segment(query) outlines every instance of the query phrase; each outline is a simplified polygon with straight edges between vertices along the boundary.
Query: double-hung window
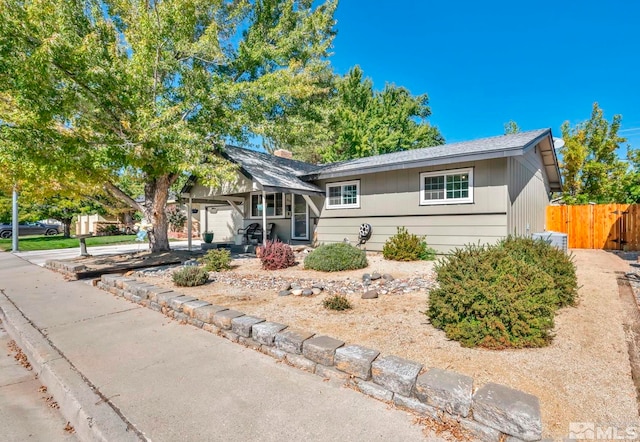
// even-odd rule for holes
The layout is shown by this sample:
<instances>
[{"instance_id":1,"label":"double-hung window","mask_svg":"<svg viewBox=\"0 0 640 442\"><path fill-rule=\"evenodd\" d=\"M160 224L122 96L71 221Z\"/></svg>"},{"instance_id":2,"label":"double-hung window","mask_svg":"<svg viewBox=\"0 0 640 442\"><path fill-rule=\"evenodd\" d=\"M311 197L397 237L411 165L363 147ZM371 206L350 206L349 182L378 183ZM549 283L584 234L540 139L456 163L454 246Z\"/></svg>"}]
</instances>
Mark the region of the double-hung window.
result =
<instances>
[{"instance_id":1,"label":"double-hung window","mask_svg":"<svg viewBox=\"0 0 640 442\"><path fill-rule=\"evenodd\" d=\"M434 172L426 172L420 174L420 205L446 204L473 203L473 168L462 169Z\"/></svg>"},{"instance_id":2,"label":"double-hung window","mask_svg":"<svg viewBox=\"0 0 640 442\"><path fill-rule=\"evenodd\" d=\"M353 181L332 183L326 184L326 205L327 209L335 209L358 208L360 207L360 180L355 180Z\"/></svg>"},{"instance_id":3,"label":"double-hung window","mask_svg":"<svg viewBox=\"0 0 640 442\"><path fill-rule=\"evenodd\" d=\"M262 194L251 194L251 218L261 218L263 215L263 210L266 210L267 217L284 217L284 199L282 193L267 193L264 203L262 200Z\"/></svg>"}]
</instances>

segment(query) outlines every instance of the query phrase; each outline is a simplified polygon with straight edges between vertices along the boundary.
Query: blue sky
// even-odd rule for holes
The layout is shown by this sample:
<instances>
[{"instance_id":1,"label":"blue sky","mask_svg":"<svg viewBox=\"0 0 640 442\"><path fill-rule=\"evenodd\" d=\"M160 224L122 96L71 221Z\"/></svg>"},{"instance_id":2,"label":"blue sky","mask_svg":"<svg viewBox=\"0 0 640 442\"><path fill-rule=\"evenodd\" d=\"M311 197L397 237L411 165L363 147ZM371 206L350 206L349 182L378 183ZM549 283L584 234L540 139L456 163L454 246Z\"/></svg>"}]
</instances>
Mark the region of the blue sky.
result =
<instances>
[{"instance_id":1,"label":"blue sky","mask_svg":"<svg viewBox=\"0 0 640 442\"><path fill-rule=\"evenodd\" d=\"M622 114L622 133L634 147L640 148L640 2L634 0L584 1L457 1L399 0L393 1L341 0L336 14L338 35L335 40L331 61L336 72L343 74L356 64L373 80L376 89L382 89L387 82L406 87L414 94L428 93L432 112L431 123L438 126L448 143L502 134L504 123L514 119L523 130L551 127L555 137L560 136L560 126L565 121L575 124L589 118L593 101L598 101L608 120L615 114Z\"/></svg>"}]
</instances>

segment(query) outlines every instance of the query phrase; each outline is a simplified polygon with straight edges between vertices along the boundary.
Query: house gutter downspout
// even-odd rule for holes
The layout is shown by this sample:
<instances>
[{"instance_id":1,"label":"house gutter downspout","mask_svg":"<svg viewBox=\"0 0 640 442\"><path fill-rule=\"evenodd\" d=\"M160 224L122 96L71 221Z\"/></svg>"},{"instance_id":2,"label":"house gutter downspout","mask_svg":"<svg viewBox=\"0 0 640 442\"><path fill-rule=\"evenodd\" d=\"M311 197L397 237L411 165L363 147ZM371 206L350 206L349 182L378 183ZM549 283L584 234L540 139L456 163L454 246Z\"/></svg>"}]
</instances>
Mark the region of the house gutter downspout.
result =
<instances>
[{"instance_id":1,"label":"house gutter downspout","mask_svg":"<svg viewBox=\"0 0 640 442\"><path fill-rule=\"evenodd\" d=\"M263 246L266 246L267 236L267 217L266 210L267 212L266 201L266 193L264 189L262 191L262 206L263 229L262 227L263 240L262 242Z\"/></svg>"},{"instance_id":2,"label":"house gutter downspout","mask_svg":"<svg viewBox=\"0 0 640 442\"><path fill-rule=\"evenodd\" d=\"M188 208L187 227L188 239L187 237L188 247L188 251L192 251L192 196L189 192L188 203Z\"/></svg>"}]
</instances>

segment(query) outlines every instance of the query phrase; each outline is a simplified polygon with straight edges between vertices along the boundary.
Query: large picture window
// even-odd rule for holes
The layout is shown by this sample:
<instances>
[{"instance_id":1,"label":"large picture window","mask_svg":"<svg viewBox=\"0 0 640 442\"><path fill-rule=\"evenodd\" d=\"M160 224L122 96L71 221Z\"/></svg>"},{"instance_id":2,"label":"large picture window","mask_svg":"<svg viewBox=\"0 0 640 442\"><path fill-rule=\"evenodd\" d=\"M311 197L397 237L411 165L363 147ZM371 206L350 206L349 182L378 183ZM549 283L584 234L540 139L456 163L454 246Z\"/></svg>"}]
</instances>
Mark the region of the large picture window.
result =
<instances>
[{"instance_id":1,"label":"large picture window","mask_svg":"<svg viewBox=\"0 0 640 442\"><path fill-rule=\"evenodd\" d=\"M284 217L284 198L282 193L267 193L265 203L262 202L262 194L251 194L251 218L261 218L263 215L263 211L266 207L266 216L272 218L280 218Z\"/></svg>"},{"instance_id":2,"label":"large picture window","mask_svg":"<svg viewBox=\"0 0 640 442\"><path fill-rule=\"evenodd\" d=\"M352 208L360 208L360 181L356 180L346 182L330 183L326 185L326 207L329 209Z\"/></svg>"},{"instance_id":3,"label":"large picture window","mask_svg":"<svg viewBox=\"0 0 640 442\"><path fill-rule=\"evenodd\" d=\"M446 204L473 203L473 168L435 172L426 172L420 174L420 205Z\"/></svg>"}]
</instances>

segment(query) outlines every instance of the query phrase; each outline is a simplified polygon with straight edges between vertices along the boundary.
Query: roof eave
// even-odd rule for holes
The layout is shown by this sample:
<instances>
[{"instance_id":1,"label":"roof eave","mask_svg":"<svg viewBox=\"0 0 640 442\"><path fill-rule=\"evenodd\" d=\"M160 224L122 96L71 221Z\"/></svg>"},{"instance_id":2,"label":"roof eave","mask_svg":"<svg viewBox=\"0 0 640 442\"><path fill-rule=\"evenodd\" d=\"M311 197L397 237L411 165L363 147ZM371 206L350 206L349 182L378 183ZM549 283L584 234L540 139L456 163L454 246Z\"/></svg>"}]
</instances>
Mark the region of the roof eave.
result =
<instances>
[{"instance_id":1,"label":"roof eave","mask_svg":"<svg viewBox=\"0 0 640 442\"><path fill-rule=\"evenodd\" d=\"M337 178L341 177L391 171L452 164L457 163L503 158L523 155L524 151L522 147L506 149L498 151L485 152L479 153L454 155L432 159L426 159L414 161L406 161L392 164L371 166L359 169L354 169L342 171L312 174L300 178L306 181L311 181L315 180Z\"/></svg>"}]
</instances>

